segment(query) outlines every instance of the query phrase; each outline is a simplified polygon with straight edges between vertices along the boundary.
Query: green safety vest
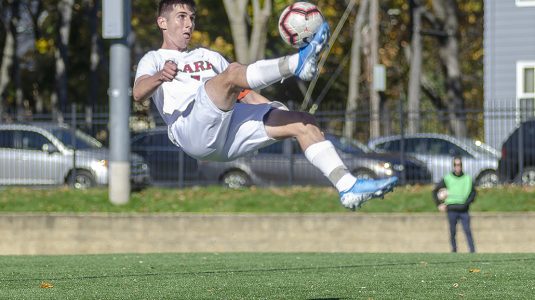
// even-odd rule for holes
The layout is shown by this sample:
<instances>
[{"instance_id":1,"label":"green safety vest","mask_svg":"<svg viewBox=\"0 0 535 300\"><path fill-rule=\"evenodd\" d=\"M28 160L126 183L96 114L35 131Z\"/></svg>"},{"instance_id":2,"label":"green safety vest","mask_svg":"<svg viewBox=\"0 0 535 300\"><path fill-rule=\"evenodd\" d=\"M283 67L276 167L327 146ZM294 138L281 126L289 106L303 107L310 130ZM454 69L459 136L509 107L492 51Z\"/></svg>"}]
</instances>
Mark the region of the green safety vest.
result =
<instances>
[{"instance_id":1,"label":"green safety vest","mask_svg":"<svg viewBox=\"0 0 535 300\"><path fill-rule=\"evenodd\" d=\"M467 200L471 192L472 188L472 180L470 176L465 174L459 177L455 176L453 173L449 173L444 177L444 181L448 192L447 197L444 203L447 205L454 204L464 204Z\"/></svg>"}]
</instances>

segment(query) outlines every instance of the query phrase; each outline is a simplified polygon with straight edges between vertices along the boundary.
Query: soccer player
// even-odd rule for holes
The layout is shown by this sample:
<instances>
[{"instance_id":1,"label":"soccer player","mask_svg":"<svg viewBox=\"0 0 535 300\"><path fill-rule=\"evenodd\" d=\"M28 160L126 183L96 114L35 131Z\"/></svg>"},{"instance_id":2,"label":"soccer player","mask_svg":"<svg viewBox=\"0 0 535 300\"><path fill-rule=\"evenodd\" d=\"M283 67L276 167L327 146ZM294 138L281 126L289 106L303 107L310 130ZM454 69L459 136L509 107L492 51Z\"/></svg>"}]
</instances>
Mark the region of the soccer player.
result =
<instances>
[{"instance_id":1,"label":"soccer player","mask_svg":"<svg viewBox=\"0 0 535 300\"><path fill-rule=\"evenodd\" d=\"M367 200L379 197L392 190L398 181L396 177L377 180L357 180L348 170L340 158L331 142L326 141L314 118L310 114L282 109L252 90L261 89L291 76L296 76L303 80L310 80L317 74L317 58L326 45L330 35L328 23L324 23L308 45L301 48L297 54L275 59L263 60L247 65L227 62L219 53L204 48L188 49L196 19L196 8L194 0L160 0L158 8L157 24L162 33L163 41L160 49L146 53L138 64L132 96L137 101L151 97L168 127L169 139L191 156L203 160L229 161L281 139L295 137L310 162L322 171L339 191L342 205L352 209L358 208Z\"/></svg>"}]
</instances>

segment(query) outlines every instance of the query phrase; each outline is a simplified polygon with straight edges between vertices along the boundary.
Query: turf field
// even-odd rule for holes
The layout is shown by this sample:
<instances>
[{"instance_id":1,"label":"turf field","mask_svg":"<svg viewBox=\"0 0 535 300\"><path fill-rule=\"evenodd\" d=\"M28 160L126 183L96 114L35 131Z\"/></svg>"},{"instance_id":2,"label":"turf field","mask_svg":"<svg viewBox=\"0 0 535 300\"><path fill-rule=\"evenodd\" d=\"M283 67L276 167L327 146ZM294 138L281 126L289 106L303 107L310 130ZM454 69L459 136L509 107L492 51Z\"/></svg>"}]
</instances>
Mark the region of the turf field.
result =
<instances>
[{"instance_id":1,"label":"turf field","mask_svg":"<svg viewBox=\"0 0 535 300\"><path fill-rule=\"evenodd\" d=\"M533 299L535 292L535 254L394 254L290 253L220 253L196 253L192 254L135 254L64 256L0 256L0 299Z\"/></svg>"}]
</instances>

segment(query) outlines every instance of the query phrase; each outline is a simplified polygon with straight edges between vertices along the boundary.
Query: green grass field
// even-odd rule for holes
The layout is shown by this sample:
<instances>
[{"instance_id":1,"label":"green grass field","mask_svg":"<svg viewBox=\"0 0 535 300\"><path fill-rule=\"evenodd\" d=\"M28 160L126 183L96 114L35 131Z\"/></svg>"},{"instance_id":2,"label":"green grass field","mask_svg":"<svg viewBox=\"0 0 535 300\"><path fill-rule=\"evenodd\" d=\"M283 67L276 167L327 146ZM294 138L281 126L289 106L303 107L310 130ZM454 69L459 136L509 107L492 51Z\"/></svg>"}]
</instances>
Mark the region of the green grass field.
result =
<instances>
[{"instance_id":1,"label":"green grass field","mask_svg":"<svg viewBox=\"0 0 535 300\"><path fill-rule=\"evenodd\" d=\"M137 193L132 193L128 205L113 206L108 199L108 190L104 188L81 191L63 188L47 189L13 188L0 189L0 212L122 212L126 213L193 212L205 213L220 212L231 212L264 213L341 212L348 211L339 202L337 193L334 188L320 187L302 187L256 188L233 190L212 186L180 189L150 188ZM535 210L535 187L504 186L490 189L480 189L471 210L483 212L518 212ZM365 204L359 212L394 212L398 213L431 212L437 211L431 196L432 186L402 186L395 189L393 193L387 194L384 200L375 200Z\"/></svg>"},{"instance_id":2,"label":"green grass field","mask_svg":"<svg viewBox=\"0 0 535 300\"><path fill-rule=\"evenodd\" d=\"M0 299L7 299L532 299L535 294L535 254L376 254L361 253L352 254L332 253L240 253L227 254L197 253L193 254L134 254L67 256L0 256Z\"/></svg>"}]
</instances>

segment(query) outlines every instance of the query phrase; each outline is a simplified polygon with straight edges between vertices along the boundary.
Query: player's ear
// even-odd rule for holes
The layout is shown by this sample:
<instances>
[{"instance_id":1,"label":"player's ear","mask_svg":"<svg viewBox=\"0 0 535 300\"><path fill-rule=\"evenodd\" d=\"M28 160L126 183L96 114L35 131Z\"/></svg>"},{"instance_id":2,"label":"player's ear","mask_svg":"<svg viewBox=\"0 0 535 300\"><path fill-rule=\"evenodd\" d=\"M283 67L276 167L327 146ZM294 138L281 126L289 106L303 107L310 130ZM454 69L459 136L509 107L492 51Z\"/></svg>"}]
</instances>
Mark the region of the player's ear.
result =
<instances>
[{"instance_id":1,"label":"player's ear","mask_svg":"<svg viewBox=\"0 0 535 300\"><path fill-rule=\"evenodd\" d=\"M157 19L157 23L159 28L162 30L166 30L167 28L167 19L165 17L161 16L160 15Z\"/></svg>"}]
</instances>

